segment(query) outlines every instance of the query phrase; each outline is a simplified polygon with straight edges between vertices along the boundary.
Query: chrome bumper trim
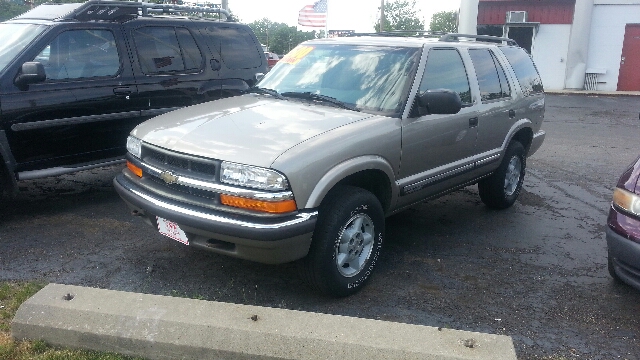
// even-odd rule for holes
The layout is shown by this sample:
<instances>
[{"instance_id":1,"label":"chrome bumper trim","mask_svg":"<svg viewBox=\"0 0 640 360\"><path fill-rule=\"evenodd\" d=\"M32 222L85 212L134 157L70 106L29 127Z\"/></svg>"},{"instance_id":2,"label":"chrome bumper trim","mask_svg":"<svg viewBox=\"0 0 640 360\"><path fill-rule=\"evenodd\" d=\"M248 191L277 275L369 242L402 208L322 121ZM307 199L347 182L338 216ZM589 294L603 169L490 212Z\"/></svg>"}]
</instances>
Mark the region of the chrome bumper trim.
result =
<instances>
[{"instance_id":1,"label":"chrome bumper trim","mask_svg":"<svg viewBox=\"0 0 640 360\"><path fill-rule=\"evenodd\" d=\"M196 211L168 203L143 193L135 189L128 188L127 190L139 197L154 204L159 207L184 215L206 220L219 222L237 226L255 229L277 229L301 223L311 219L318 215L317 211L297 214L294 219L285 221L279 223L265 224L261 224L227 218L222 216L204 213Z\"/></svg>"}]
</instances>

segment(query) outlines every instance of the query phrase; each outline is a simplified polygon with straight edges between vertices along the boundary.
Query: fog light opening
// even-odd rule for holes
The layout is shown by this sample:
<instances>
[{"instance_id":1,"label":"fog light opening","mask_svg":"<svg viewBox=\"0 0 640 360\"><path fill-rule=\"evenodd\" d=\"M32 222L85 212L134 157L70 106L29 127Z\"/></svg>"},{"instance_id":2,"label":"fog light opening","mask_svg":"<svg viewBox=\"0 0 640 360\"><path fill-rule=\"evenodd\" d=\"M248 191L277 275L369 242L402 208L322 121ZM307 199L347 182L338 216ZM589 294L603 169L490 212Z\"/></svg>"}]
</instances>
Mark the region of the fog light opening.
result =
<instances>
[{"instance_id":1,"label":"fog light opening","mask_svg":"<svg viewBox=\"0 0 640 360\"><path fill-rule=\"evenodd\" d=\"M208 239L206 244L209 248L221 250L231 252L235 251L235 244L215 239Z\"/></svg>"}]
</instances>

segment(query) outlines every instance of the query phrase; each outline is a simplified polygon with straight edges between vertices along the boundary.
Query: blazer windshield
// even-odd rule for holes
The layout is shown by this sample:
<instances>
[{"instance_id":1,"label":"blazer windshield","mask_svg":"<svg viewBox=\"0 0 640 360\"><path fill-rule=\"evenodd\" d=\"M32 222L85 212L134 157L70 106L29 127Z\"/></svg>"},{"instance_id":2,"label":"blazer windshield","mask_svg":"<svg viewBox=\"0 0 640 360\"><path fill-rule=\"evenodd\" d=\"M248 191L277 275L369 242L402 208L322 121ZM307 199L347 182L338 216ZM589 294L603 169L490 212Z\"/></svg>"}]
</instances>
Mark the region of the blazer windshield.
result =
<instances>
[{"instance_id":1,"label":"blazer windshield","mask_svg":"<svg viewBox=\"0 0 640 360\"><path fill-rule=\"evenodd\" d=\"M309 45L301 44L284 57L264 78L257 86L273 90L279 93L300 92L316 94L331 97L360 111L394 117L400 117L407 101L408 94L418 63L421 48L376 46L342 45Z\"/></svg>"}]
</instances>

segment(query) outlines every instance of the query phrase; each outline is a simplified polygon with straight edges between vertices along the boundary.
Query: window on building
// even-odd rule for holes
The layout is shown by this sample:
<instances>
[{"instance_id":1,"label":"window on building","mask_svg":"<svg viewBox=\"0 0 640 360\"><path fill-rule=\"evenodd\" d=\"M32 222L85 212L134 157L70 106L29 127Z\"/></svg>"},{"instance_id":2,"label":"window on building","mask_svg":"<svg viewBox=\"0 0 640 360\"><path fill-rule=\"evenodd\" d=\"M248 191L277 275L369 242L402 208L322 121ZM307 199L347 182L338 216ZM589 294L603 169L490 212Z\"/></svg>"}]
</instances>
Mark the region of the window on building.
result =
<instances>
[{"instance_id":1,"label":"window on building","mask_svg":"<svg viewBox=\"0 0 640 360\"><path fill-rule=\"evenodd\" d=\"M503 37L504 33L503 25L478 25L477 28L477 34L480 35L486 35L499 37Z\"/></svg>"},{"instance_id":2,"label":"window on building","mask_svg":"<svg viewBox=\"0 0 640 360\"><path fill-rule=\"evenodd\" d=\"M531 53L533 41L534 28L530 26L514 26L510 25L507 30L508 32L507 37L515 41L518 45L524 49L529 53Z\"/></svg>"}]
</instances>

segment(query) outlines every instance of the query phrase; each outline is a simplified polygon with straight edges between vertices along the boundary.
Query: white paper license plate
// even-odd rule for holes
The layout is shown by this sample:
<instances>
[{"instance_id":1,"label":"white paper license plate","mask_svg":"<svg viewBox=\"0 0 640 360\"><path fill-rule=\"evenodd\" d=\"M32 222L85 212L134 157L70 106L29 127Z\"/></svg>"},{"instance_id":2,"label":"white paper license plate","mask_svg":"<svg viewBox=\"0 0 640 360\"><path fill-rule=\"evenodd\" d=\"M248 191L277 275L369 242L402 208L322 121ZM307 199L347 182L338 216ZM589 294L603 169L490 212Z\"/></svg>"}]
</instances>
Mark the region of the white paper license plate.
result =
<instances>
[{"instance_id":1,"label":"white paper license plate","mask_svg":"<svg viewBox=\"0 0 640 360\"><path fill-rule=\"evenodd\" d=\"M176 223L169 220L163 218L157 217L158 229L159 233L186 245L189 245L189 241L186 235L182 229Z\"/></svg>"}]
</instances>

